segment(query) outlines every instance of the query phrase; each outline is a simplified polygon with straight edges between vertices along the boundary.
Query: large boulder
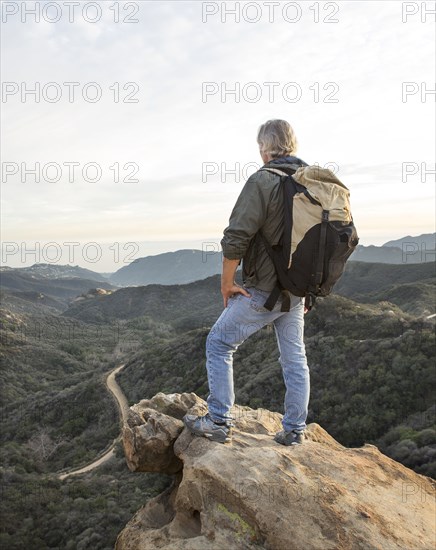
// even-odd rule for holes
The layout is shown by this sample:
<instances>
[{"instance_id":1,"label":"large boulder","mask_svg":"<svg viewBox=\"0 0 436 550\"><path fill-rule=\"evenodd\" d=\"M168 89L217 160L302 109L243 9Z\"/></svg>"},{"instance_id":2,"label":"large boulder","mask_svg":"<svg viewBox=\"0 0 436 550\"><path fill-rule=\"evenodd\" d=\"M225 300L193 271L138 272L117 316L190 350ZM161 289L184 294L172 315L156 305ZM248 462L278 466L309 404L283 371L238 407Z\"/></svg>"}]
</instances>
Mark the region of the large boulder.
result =
<instances>
[{"instance_id":1,"label":"large boulder","mask_svg":"<svg viewBox=\"0 0 436 550\"><path fill-rule=\"evenodd\" d=\"M130 425L124 430L124 442L128 464L131 470L176 473L173 486L146 504L132 519L117 538L116 550L145 550L159 548L167 550L221 550L225 549L316 550L340 549L427 550L435 546L435 482L429 478L419 475L384 455L372 444L352 449L343 447L317 424L309 424L304 446L284 447L274 442L273 435L281 426L281 415L262 409L234 406L236 422L231 443L219 444L190 434L180 421L186 411L201 415L207 410L205 402L193 394L158 395L133 407Z\"/></svg>"},{"instance_id":2,"label":"large boulder","mask_svg":"<svg viewBox=\"0 0 436 550\"><path fill-rule=\"evenodd\" d=\"M126 423L123 428L123 445L128 467L131 471L148 472L159 472L169 474L174 474L182 469L183 465L182 461L174 454L173 445L183 429L182 419L187 409L202 401L194 394L178 394L166 395L160 392L151 399L144 400L130 408L127 415Z\"/></svg>"}]
</instances>

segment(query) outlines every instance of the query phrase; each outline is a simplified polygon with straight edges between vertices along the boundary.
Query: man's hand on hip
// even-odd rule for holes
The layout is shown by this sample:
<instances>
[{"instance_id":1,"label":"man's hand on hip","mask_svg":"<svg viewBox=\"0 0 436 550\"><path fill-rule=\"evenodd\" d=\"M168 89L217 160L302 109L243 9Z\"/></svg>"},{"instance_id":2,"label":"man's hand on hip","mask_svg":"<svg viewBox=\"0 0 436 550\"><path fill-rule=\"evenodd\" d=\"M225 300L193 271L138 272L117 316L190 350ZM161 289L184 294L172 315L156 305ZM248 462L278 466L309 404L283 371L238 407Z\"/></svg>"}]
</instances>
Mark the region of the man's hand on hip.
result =
<instances>
[{"instance_id":1,"label":"man's hand on hip","mask_svg":"<svg viewBox=\"0 0 436 550\"><path fill-rule=\"evenodd\" d=\"M223 257L223 267L221 281L221 291L223 298L225 309L227 306L229 297L235 294L240 293L245 296L249 297L250 295L245 289L238 285L234 282L236 270L241 260L237 259L232 260L225 257Z\"/></svg>"},{"instance_id":2,"label":"man's hand on hip","mask_svg":"<svg viewBox=\"0 0 436 550\"><path fill-rule=\"evenodd\" d=\"M233 295L239 293L240 293L247 297L251 297L250 296L249 292L240 286L236 284L232 284L234 285L226 286L222 286L221 288L221 292L223 297L224 307L226 308L228 303L228 299Z\"/></svg>"}]
</instances>

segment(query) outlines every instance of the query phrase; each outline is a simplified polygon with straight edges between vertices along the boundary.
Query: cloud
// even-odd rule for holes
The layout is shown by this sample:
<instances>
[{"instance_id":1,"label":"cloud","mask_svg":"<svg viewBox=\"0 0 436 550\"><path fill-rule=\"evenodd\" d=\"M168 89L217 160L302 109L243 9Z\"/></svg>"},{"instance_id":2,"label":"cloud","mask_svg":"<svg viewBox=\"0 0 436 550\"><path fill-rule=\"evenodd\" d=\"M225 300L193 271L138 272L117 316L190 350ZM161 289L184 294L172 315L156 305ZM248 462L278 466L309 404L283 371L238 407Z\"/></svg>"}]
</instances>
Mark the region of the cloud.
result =
<instances>
[{"instance_id":1,"label":"cloud","mask_svg":"<svg viewBox=\"0 0 436 550\"><path fill-rule=\"evenodd\" d=\"M202 181L202 162L231 165L260 162L255 136L259 124L268 118L288 118L296 129L302 158L308 162L337 162L345 184L351 189L355 207L368 234L376 235L378 227L388 241L382 213L370 216L370 204L388 204L393 237L403 230L403 216L411 201L410 187L419 181L401 182L401 162L430 163L434 157L434 102L421 102L418 94L403 104L401 90L402 81L428 82L433 78L433 26L412 21L404 25L401 20L401 4L392 2L339 2L338 24L322 23L327 13L320 4L320 23L314 23L310 3L302 3L301 21L290 25L279 14L271 24L264 8L260 23L221 21L221 13L202 22L202 2L140 2L139 23L115 25L109 3L101 2L103 17L96 25L79 18L72 24L64 18L58 23L24 24L13 18L3 28L3 79L28 86L57 82L62 86L62 98L58 103L21 101L18 93L3 104L3 161L16 162L99 162L105 171L101 181L96 184L60 182L56 184L18 184L11 181L3 185L3 222L10 239L38 234L47 236L98 234L101 238L122 234L159 240L182 229L189 235L221 233L244 182ZM410 225L433 227L434 217L428 206L433 193L431 185L422 185L414 196L414 213L409 213ZM114 184L110 166L134 162L140 167L138 184ZM82 98L88 82L97 82L102 92L102 99L95 104ZM294 82L300 87L301 99L294 103L286 100L285 85ZM255 82L261 91L259 101L250 101L245 85ZM79 82L74 102L69 103L64 82ZM203 82L215 82L219 93L206 97L202 95ZM267 83L277 82L272 103ZM119 83L120 102L115 102L114 84ZM237 97L224 93L239 85ZM138 103L123 102L130 92Z\"/></svg>"}]
</instances>

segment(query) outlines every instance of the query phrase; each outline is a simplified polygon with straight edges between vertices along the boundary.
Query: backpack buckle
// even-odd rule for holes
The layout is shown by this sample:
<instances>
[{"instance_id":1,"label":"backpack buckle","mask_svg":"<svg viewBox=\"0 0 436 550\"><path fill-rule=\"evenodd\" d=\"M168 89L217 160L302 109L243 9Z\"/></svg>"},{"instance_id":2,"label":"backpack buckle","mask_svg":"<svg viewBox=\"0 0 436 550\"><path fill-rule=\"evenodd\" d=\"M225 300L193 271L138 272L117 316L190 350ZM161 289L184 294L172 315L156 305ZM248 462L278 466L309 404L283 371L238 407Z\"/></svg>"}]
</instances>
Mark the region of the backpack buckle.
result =
<instances>
[{"instance_id":1,"label":"backpack buckle","mask_svg":"<svg viewBox=\"0 0 436 550\"><path fill-rule=\"evenodd\" d=\"M308 292L305 297L305 301L304 305L307 310L310 311L314 305L316 300L316 295L312 292Z\"/></svg>"}]
</instances>

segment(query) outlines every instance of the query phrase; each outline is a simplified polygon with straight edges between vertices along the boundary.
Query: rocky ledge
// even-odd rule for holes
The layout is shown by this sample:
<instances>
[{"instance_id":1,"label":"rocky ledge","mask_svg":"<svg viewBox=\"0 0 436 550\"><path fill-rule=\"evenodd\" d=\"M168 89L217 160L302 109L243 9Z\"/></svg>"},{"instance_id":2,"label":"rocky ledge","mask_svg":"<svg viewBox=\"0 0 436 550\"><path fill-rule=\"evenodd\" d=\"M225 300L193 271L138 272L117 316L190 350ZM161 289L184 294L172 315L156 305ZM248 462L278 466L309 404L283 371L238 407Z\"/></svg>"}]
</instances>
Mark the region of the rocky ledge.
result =
<instances>
[{"instance_id":1,"label":"rocky ledge","mask_svg":"<svg viewBox=\"0 0 436 550\"><path fill-rule=\"evenodd\" d=\"M161 548L167 550L232 550L247 549L288 550L356 550L360 549L371 550L428 550L435 547L435 481L418 474L385 456L374 446L368 445L358 448L344 448L317 424L309 424L304 445L288 448L275 443L272 436L281 428L281 415L264 409L253 410L247 407L234 406L235 425L232 443L220 444L190 434L181 421L185 413L203 414L207 411L205 402L193 393L167 395L160 393L149 400L144 400L130 408L128 420L122 435L127 463L132 472L161 472L174 475L173 485L141 508L118 536L115 550L144 550Z\"/></svg>"}]
</instances>

